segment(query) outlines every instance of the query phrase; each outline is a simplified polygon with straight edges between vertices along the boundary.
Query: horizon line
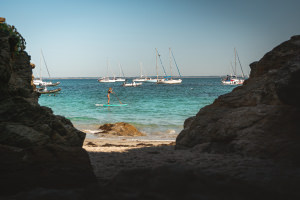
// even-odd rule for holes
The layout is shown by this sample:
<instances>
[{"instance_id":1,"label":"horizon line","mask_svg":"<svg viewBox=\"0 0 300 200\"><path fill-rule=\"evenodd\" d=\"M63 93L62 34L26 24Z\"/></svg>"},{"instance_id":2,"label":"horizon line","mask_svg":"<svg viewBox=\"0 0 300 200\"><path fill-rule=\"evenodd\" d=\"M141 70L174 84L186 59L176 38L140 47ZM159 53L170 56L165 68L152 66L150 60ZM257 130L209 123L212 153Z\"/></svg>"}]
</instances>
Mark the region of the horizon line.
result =
<instances>
[{"instance_id":1,"label":"horizon line","mask_svg":"<svg viewBox=\"0 0 300 200\"><path fill-rule=\"evenodd\" d=\"M87 77L83 76L85 77L69 76L71 77L42 77L42 79L98 79L101 77ZM226 77L226 75L208 75L206 76L180 76L182 77L177 76L173 76L173 78L215 78ZM136 78L140 76L131 76L129 77L124 77L129 79L133 78ZM157 76L155 76L148 76L152 78L155 77ZM108 78L112 78L114 77L110 77ZM123 76L122 78L124 78Z\"/></svg>"}]
</instances>

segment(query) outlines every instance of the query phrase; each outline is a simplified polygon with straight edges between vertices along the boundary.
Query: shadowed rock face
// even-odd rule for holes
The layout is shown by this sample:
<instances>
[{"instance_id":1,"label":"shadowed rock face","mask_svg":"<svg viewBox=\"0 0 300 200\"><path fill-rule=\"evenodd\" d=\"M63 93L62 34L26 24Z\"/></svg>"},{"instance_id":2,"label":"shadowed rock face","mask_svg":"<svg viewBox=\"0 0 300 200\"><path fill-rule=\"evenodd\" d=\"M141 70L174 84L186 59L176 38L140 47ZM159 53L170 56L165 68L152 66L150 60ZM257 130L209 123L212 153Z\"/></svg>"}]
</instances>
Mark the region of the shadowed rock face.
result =
<instances>
[{"instance_id":1,"label":"shadowed rock face","mask_svg":"<svg viewBox=\"0 0 300 200\"><path fill-rule=\"evenodd\" d=\"M300 127L299 123L300 115L300 36L293 36L290 40L281 44L265 55L261 60L250 65L251 69L250 79L245 81L244 85L236 88L230 93L221 96L214 101L214 103L201 109L195 116L186 120L183 131L178 136L176 142L176 149L192 148L196 146L204 152L217 153L236 153L242 155L275 159L275 160L289 162L300 165L300 159L299 155L300 149Z\"/></svg>"},{"instance_id":2,"label":"shadowed rock face","mask_svg":"<svg viewBox=\"0 0 300 200\"><path fill-rule=\"evenodd\" d=\"M86 134L74 128L71 122L67 119L61 116L55 116L50 108L40 106L38 103L38 94L33 90L32 81L32 68L30 64L30 57L25 51L15 51L15 44L10 36L9 32L0 28L0 133L0 173L1 177L0 186L2 192L9 194L36 187L59 188L65 188L84 187L95 180L87 153L81 147Z\"/></svg>"}]
</instances>

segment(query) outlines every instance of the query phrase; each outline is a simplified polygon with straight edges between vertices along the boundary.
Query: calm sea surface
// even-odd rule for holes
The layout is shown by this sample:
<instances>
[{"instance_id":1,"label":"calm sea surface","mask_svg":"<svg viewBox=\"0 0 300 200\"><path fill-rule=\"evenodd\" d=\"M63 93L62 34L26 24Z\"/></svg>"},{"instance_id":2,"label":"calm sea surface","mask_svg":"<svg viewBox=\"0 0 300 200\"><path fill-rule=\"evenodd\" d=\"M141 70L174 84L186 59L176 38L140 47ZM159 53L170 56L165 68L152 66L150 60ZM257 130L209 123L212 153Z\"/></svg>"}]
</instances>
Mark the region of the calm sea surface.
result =
<instances>
[{"instance_id":1,"label":"calm sea surface","mask_svg":"<svg viewBox=\"0 0 300 200\"><path fill-rule=\"evenodd\" d=\"M95 79L67 79L53 80L54 82L60 81L61 92L55 95L41 95L39 101L40 105L51 107L55 115L62 115L71 120L75 127L85 132L90 133L97 132L98 126L106 123L125 122L132 124L147 135L142 139L153 139L162 140L175 139L176 137L183 128L183 124L185 119L196 114L201 108L211 103L220 95L230 92L235 86L225 86L221 84L220 78L184 78L182 84L176 85L159 85L152 83L143 83L143 85L138 87L122 87L122 82L110 83L100 83ZM119 104L119 100L129 106L117 107L98 107L94 104L107 104L107 91L110 86L116 94L111 94L111 104ZM88 134L87 137L92 137L92 134Z\"/></svg>"}]
</instances>

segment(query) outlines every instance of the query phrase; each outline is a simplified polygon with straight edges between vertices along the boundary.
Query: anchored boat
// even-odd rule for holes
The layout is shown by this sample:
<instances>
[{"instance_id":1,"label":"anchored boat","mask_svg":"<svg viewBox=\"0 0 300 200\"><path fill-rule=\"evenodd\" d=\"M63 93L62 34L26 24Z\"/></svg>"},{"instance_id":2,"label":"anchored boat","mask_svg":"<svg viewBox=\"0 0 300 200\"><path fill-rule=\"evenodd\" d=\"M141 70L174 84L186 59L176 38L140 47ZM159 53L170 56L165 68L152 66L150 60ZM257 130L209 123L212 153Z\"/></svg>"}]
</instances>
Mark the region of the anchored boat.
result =
<instances>
[{"instance_id":1,"label":"anchored boat","mask_svg":"<svg viewBox=\"0 0 300 200\"><path fill-rule=\"evenodd\" d=\"M164 70L163 64L162 66L165 74L165 77L162 79L158 79L157 77L157 84L178 84L182 83L182 79L173 79L172 72L172 56L173 58L175 63L180 77L181 77L181 75L175 59L172 50L171 52L171 48L169 48L169 52L170 66L170 70L171 76L166 76L165 69ZM161 59L160 59L161 63L162 64L162 63ZM159 59L160 57L160 56L159 54Z\"/></svg>"},{"instance_id":2,"label":"anchored boat","mask_svg":"<svg viewBox=\"0 0 300 200\"><path fill-rule=\"evenodd\" d=\"M133 81L132 83L128 83L125 81L126 82L121 85L124 87L136 87L142 85L142 83L137 83Z\"/></svg>"},{"instance_id":3,"label":"anchored boat","mask_svg":"<svg viewBox=\"0 0 300 200\"><path fill-rule=\"evenodd\" d=\"M47 87L42 87L44 88L36 88L36 92L41 93L39 94L44 94L55 93L61 91L61 88L54 89L52 90L48 90Z\"/></svg>"},{"instance_id":4,"label":"anchored boat","mask_svg":"<svg viewBox=\"0 0 300 200\"><path fill-rule=\"evenodd\" d=\"M98 82L103 83L109 83L116 82L115 79L116 78L110 79L108 76L108 68L109 68L108 64L109 66L108 61L107 59L107 71L106 76L98 79Z\"/></svg>"},{"instance_id":5,"label":"anchored boat","mask_svg":"<svg viewBox=\"0 0 300 200\"><path fill-rule=\"evenodd\" d=\"M52 83L54 82L49 81L47 82L42 80L42 57L50 79L50 74L45 60L42 49L41 48L40 64L40 75L39 75L40 77L33 80L33 84L36 86L56 86L60 84L60 82Z\"/></svg>"},{"instance_id":6,"label":"anchored boat","mask_svg":"<svg viewBox=\"0 0 300 200\"><path fill-rule=\"evenodd\" d=\"M240 60L237 53L236 48L234 48L235 58L235 66L234 68L231 63L231 66L232 70L234 74L235 75L230 74L232 75L228 75L223 79L222 80L222 84L225 85L242 85L245 79L245 78L242 67ZM236 63L236 59L237 57L240 65L240 66L242 74L242 78L238 78L237 75Z\"/></svg>"}]
</instances>

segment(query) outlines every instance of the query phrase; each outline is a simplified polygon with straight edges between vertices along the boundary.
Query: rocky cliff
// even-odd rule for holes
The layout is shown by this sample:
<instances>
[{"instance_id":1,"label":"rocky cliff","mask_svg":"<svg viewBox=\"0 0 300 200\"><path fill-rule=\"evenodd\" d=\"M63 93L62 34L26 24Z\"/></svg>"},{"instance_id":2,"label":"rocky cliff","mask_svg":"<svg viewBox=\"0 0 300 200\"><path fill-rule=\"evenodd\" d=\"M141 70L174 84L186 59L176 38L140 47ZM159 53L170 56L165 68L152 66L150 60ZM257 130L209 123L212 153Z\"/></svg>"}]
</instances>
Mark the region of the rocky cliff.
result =
<instances>
[{"instance_id":1,"label":"rocky cliff","mask_svg":"<svg viewBox=\"0 0 300 200\"><path fill-rule=\"evenodd\" d=\"M40 106L38 103L38 94L33 90L32 79L32 65L30 65L30 56L24 51L25 47L25 41L15 28L6 24L0 24L0 131L0 175L1 177L0 186L2 194L11 194L37 187L44 188L77 188L84 187L89 184L95 182L95 180L87 153L81 147L86 134L74 128L71 122L67 119L61 116L55 116L50 108Z\"/></svg>"},{"instance_id":2,"label":"rocky cliff","mask_svg":"<svg viewBox=\"0 0 300 200\"><path fill-rule=\"evenodd\" d=\"M278 161L291 162L300 166L300 159L299 155L300 149L300 128L299 124L300 114L300 36L294 36L288 41L281 44L265 55L261 60L250 65L251 69L250 78L245 81L244 85L236 88L230 93L221 96L214 101L214 103L201 109L196 116L185 120L184 129L177 138L176 145L177 149L197 147L204 152L219 153L234 153L247 156L270 158Z\"/></svg>"}]
</instances>

